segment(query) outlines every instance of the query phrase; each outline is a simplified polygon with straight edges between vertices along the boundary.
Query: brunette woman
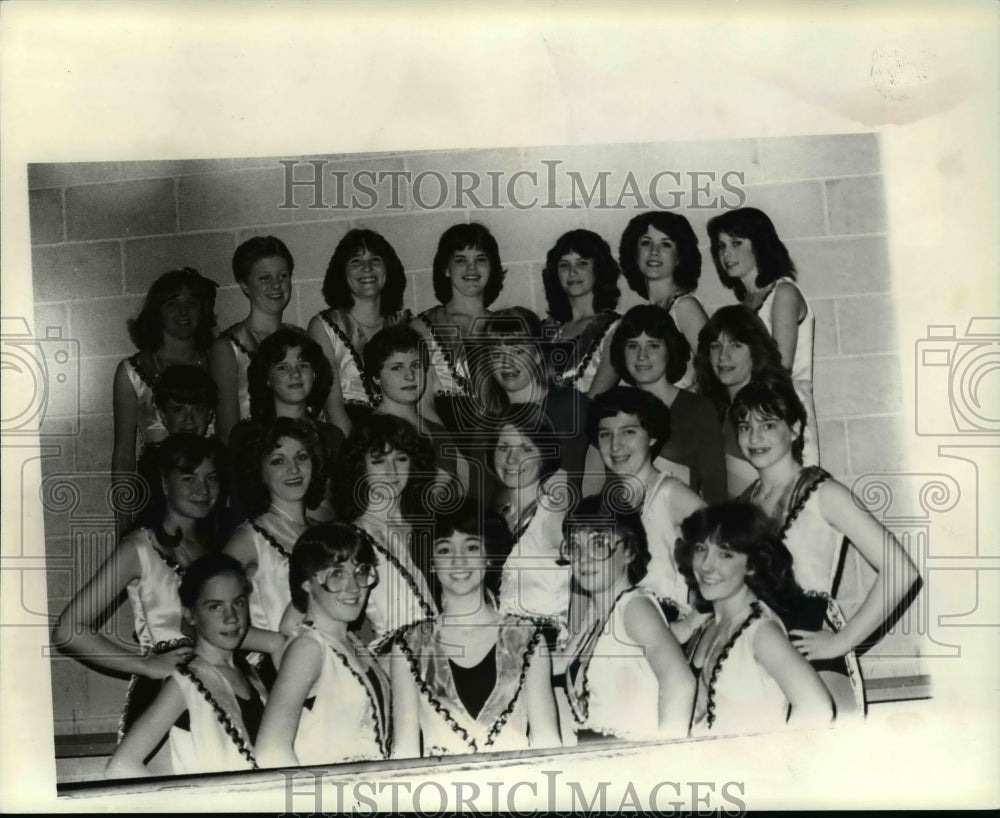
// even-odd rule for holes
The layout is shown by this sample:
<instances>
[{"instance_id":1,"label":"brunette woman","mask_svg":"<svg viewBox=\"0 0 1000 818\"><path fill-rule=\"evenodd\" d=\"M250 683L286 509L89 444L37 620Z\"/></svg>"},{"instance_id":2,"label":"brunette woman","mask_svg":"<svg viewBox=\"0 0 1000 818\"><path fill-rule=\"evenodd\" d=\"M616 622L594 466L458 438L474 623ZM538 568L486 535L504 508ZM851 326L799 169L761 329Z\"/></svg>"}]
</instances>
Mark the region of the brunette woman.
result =
<instances>
[{"instance_id":1,"label":"brunette woman","mask_svg":"<svg viewBox=\"0 0 1000 818\"><path fill-rule=\"evenodd\" d=\"M619 257L624 275L632 290L653 304L666 310L692 350L697 347L698 334L709 317L695 293L701 273L701 255L696 237L688 221L683 215L666 211L652 211L635 216L626 227L620 242ZM693 362L689 362L673 384L680 388L690 388L694 383Z\"/></svg>"},{"instance_id":2,"label":"brunette woman","mask_svg":"<svg viewBox=\"0 0 1000 818\"><path fill-rule=\"evenodd\" d=\"M509 550L508 533L502 521L483 515L477 504L468 504L453 514L435 519L431 577L441 611L435 618L406 626L396 635L392 665L394 744L394 757L431 756L558 746L560 742L556 708L551 685L551 663L541 629L530 622L501 618L487 576L496 570L498 560Z\"/></svg>"},{"instance_id":3,"label":"brunette woman","mask_svg":"<svg viewBox=\"0 0 1000 818\"><path fill-rule=\"evenodd\" d=\"M589 230L577 229L563 234L549 251L542 274L549 314L548 324L554 332L545 334L550 341L571 341L568 359L558 361L552 374L557 384L571 387L587 395L598 394L616 384L618 379L607 356L609 342L620 317L615 311L620 294L617 282L621 274L607 243L597 234Z\"/></svg>"},{"instance_id":4,"label":"brunette woman","mask_svg":"<svg viewBox=\"0 0 1000 818\"><path fill-rule=\"evenodd\" d=\"M775 341L780 352L782 365L790 371L793 383L808 414L804 435L803 461L805 465L819 465L819 448L813 394L813 351L815 316L796 281L796 267L769 217L759 209L748 207L727 211L709 220L708 227L714 261L721 283L733 291L740 302L756 312Z\"/></svg>"},{"instance_id":5,"label":"brunette woman","mask_svg":"<svg viewBox=\"0 0 1000 818\"><path fill-rule=\"evenodd\" d=\"M335 375L325 406L328 419L341 429L345 436L350 433L353 423L379 403L364 369L363 354L368 341L381 329L411 320L412 316L402 305L406 282L403 265L389 242L377 232L367 229L351 229L339 242L329 262L321 291L328 307L309 320L308 334L319 344Z\"/></svg>"}]
</instances>

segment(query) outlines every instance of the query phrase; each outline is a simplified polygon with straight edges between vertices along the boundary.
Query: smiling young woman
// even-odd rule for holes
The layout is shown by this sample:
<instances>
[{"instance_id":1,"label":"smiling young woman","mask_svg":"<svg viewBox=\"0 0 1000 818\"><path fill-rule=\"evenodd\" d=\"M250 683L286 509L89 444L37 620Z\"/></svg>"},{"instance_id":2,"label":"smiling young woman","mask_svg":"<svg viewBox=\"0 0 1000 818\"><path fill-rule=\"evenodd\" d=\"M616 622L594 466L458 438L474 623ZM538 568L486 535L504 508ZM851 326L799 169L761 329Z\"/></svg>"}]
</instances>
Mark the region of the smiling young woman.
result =
<instances>
[{"instance_id":1,"label":"smiling young woman","mask_svg":"<svg viewBox=\"0 0 1000 818\"><path fill-rule=\"evenodd\" d=\"M285 244L274 236L258 237L245 241L235 251L232 262L234 277L250 308L247 317L225 330L212 345L209 364L211 373L219 389L219 401L216 414L217 430L220 440L227 444L230 432L239 420L250 416L250 402L247 375L250 360L263 340L282 326L282 317L291 297L294 260Z\"/></svg>"},{"instance_id":2,"label":"smiling young woman","mask_svg":"<svg viewBox=\"0 0 1000 818\"><path fill-rule=\"evenodd\" d=\"M411 320L410 312L402 306L407 281L402 263L390 243L378 233L369 229L351 229L340 241L330 259L323 282L322 293L328 307L313 317L308 324L309 335L319 344L333 371L334 377L325 406L328 418L347 435L360 417L374 408L378 401L363 366L363 353L368 342L379 330Z\"/></svg>"}]
</instances>

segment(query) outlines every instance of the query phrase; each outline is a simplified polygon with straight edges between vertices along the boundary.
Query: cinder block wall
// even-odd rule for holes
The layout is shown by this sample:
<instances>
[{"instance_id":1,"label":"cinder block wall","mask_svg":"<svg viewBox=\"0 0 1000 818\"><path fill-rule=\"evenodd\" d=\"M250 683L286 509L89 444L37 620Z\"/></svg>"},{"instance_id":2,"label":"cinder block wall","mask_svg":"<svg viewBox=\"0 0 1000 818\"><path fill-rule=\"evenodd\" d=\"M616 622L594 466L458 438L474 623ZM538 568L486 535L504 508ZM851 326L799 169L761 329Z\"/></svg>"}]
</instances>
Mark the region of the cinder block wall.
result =
<instances>
[{"instance_id":1,"label":"cinder block wall","mask_svg":"<svg viewBox=\"0 0 1000 818\"><path fill-rule=\"evenodd\" d=\"M708 253L705 223L719 210L690 208L689 170L717 173L711 196L723 193L717 182L725 171L743 172L746 203L769 213L799 268L801 284L816 313L815 391L824 466L848 484L865 472L905 468L900 364L891 299L883 186L877 136L865 134L708 142L312 157L327 160L324 199L331 205L336 198L331 171L437 171L450 179L453 171L504 173L498 209L421 209L403 185L397 210L383 185L377 206L368 210L312 208L313 190L297 186L293 194L298 208L283 208L285 171L276 158L34 165L29 170L36 334L55 326L80 343L81 431L74 437L45 438L44 475L88 473L76 508L46 513L47 553L54 563L71 564L70 532L83 526L100 532L112 443L111 382L118 361L133 352L124 323L138 312L149 284L166 269L190 265L219 282L218 315L220 329L245 316L246 301L232 280L230 261L235 247L251 235L274 234L287 243L296 261L294 295L285 319L303 326L322 305L320 282L335 245L347 230L360 225L379 231L394 245L408 272L407 306L418 311L434 304L430 267L439 234L456 221L483 221L497 237L508 275L498 306L521 304L546 313L540 274L546 252L562 232L581 226L597 231L616 249L625 223L642 208L626 195L622 210L582 206L579 192L573 208L567 171L577 171L589 187L604 170L612 203L632 170L642 189L659 170L680 171L685 192L680 204L702 242L704 261L700 295L710 310L734 300L719 284ZM56 734L113 729L125 686L62 658L53 661ZM540 206L520 211L506 203L505 183L517 170L533 170L544 179L543 160L559 160L554 197L563 208L542 208L549 196L544 180L539 182ZM79 569L50 571L49 606L55 615L66 602ZM111 547L110 527L105 526L94 547L96 554ZM126 604L118 614L119 633L131 631ZM869 676L896 671L869 658ZM638 301L622 281L622 310ZM438 197L432 179L422 189L425 203ZM532 194L521 182L513 191L522 203ZM310 178L311 166L297 165L296 179Z\"/></svg>"}]
</instances>

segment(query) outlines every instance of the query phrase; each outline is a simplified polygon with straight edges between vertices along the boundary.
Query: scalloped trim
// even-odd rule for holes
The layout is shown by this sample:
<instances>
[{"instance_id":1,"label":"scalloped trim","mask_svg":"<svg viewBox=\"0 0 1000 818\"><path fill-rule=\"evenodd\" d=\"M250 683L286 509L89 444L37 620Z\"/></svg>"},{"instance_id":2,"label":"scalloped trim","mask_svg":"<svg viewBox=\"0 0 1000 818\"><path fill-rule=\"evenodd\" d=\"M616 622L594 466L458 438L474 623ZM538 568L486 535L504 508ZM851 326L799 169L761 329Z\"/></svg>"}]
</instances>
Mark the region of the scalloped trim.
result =
<instances>
[{"instance_id":1,"label":"scalloped trim","mask_svg":"<svg viewBox=\"0 0 1000 818\"><path fill-rule=\"evenodd\" d=\"M207 688L202 680L190 666L191 662L196 658L196 654L190 654L178 663L177 670L180 674L190 679L199 692L212 708L217 719L227 735L233 742L239 752L251 765L252 769L258 769L258 765L253 753L229 716Z\"/></svg>"},{"instance_id":2,"label":"scalloped trim","mask_svg":"<svg viewBox=\"0 0 1000 818\"><path fill-rule=\"evenodd\" d=\"M258 524L256 517L248 520L249 525L259 534L287 561L290 559L290 555L271 533Z\"/></svg>"},{"instance_id":3,"label":"scalloped trim","mask_svg":"<svg viewBox=\"0 0 1000 818\"><path fill-rule=\"evenodd\" d=\"M398 558L374 538L369 532L358 526L352 526L362 537L367 539L371 546L399 571L415 596L427 619L434 619L437 615L435 608L425 598L419 586L409 570L400 562Z\"/></svg>"},{"instance_id":4,"label":"scalloped trim","mask_svg":"<svg viewBox=\"0 0 1000 818\"><path fill-rule=\"evenodd\" d=\"M709 678L706 708L708 729L711 729L715 721L715 700L717 681L723 664L738 639L750 626L753 622L762 617L763 611L760 601L754 601L751 605L751 612L740 626L727 641L720 653L716 661Z\"/></svg>"}]
</instances>

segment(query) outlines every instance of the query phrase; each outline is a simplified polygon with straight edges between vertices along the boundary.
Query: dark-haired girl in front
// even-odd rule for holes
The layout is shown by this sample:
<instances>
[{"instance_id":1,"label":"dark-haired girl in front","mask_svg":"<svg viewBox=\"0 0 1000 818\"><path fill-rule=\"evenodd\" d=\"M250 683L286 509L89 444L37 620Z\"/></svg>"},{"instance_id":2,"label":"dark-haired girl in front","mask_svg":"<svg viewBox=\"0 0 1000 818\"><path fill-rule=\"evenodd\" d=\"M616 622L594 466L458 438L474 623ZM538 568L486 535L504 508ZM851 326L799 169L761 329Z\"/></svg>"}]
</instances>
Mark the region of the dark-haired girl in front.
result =
<instances>
[{"instance_id":1,"label":"dark-haired girl in front","mask_svg":"<svg viewBox=\"0 0 1000 818\"><path fill-rule=\"evenodd\" d=\"M397 633L392 660L394 757L429 756L558 746L560 742L556 708L551 685L551 664L542 630L532 622L503 618L495 603L496 569L510 547L510 534L502 521L470 502L454 513L435 518L430 580L440 604L440 615L405 627Z\"/></svg>"},{"instance_id":2,"label":"dark-haired girl in front","mask_svg":"<svg viewBox=\"0 0 1000 818\"><path fill-rule=\"evenodd\" d=\"M562 235L548 253L542 276L549 313L546 323L554 332L545 339L553 342L566 341L570 344L558 344L552 348L570 351L565 361L553 359L552 376L556 384L571 387L585 394L596 394L613 386L619 380L607 357L607 348L620 316L615 311L620 295L617 283L620 271L608 245L600 236L590 230L576 229Z\"/></svg>"},{"instance_id":3,"label":"dark-haired girl in front","mask_svg":"<svg viewBox=\"0 0 1000 818\"><path fill-rule=\"evenodd\" d=\"M725 460L722 429L711 402L706 397L678 387L673 383L681 379L691 355L686 341L667 312L653 305L639 305L629 310L621 320L611 342L610 357L614 367L625 382L657 397L669 411L670 432L656 456L670 462L670 467L694 491L710 503L727 499Z\"/></svg>"},{"instance_id":4,"label":"dark-haired girl in front","mask_svg":"<svg viewBox=\"0 0 1000 818\"><path fill-rule=\"evenodd\" d=\"M563 555L572 565L573 576L581 592L573 594L570 613L572 633L561 658L565 663L566 692L577 740L610 737L634 740L686 737L696 684L655 595L641 584L651 566L645 530L638 513L622 505L610 491L584 498L566 517L563 526Z\"/></svg>"},{"instance_id":5,"label":"dark-haired girl in front","mask_svg":"<svg viewBox=\"0 0 1000 818\"><path fill-rule=\"evenodd\" d=\"M157 694L158 682L171 674L179 659L191 650L192 642L182 625L183 613L178 591L187 566L217 547L220 536L217 508L220 501L224 458L220 445L187 432L169 436L151 454L155 478L150 485L152 496L136 527L122 541L89 581L78 589L61 614L52 635L54 646L84 663L110 673L132 674L119 728L120 739ZM137 651L101 635L100 614L118 605L123 592L127 593L133 614Z\"/></svg>"},{"instance_id":6,"label":"dark-haired girl in front","mask_svg":"<svg viewBox=\"0 0 1000 818\"><path fill-rule=\"evenodd\" d=\"M188 567L177 591L186 622L196 634L193 652L184 658L166 681L150 707L140 717L110 758L105 773L110 779L151 775L151 771L143 762L167 735L174 775L237 770L257 769L253 748L268 695L260 678L238 653L249 626L248 606L249 580L237 560L215 552L200 558Z\"/></svg>"},{"instance_id":7,"label":"dark-haired girl in front","mask_svg":"<svg viewBox=\"0 0 1000 818\"><path fill-rule=\"evenodd\" d=\"M363 356L368 341L383 328L409 321L413 317L403 306L403 296L407 282L403 266L391 244L377 232L367 229L351 229L339 242L329 262L322 287L322 295L329 307L311 318L308 327L309 335L320 345L334 372L334 379L326 404L327 417L347 435L360 417L375 408L378 402L370 381L365 375Z\"/></svg>"},{"instance_id":8,"label":"dark-haired girl in front","mask_svg":"<svg viewBox=\"0 0 1000 818\"><path fill-rule=\"evenodd\" d=\"M232 263L234 278L251 306L247 317L223 331L213 344L210 351L209 368L219 390L216 417L217 434L223 443L228 445L230 432L239 420L250 417L250 403L247 374L250 361L262 341L282 325L282 317L291 297L294 260L286 245L279 238L256 236L242 243L234 253Z\"/></svg>"},{"instance_id":9,"label":"dark-haired girl in front","mask_svg":"<svg viewBox=\"0 0 1000 818\"><path fill-rule=\"evenodd\" d=\"M665 309L693 351L697 347L698 335L708 318L706 311L695 294L701 271L701 255L696 237L687 219L682 215L666 211L653 211L638 215L630 221L621 237L619 255L622 271L631 289L654 305ZM690 388L696 383L692 360L674 383L679 388Z\"/></svg>"},{"instance_id":10,"label":"dark-haired girl in front","mask_svg":"<svg viewBox=\"0 0 1000 818\"><path fill-rule=\"evenodd\" d=\"M425 394L422 415L431 419L439 418L450 431L460 433L475 433L482 407L473 383L474 375L466 340L472 335L481 334L480 323L491 314L489 307L499 296L505 276L496 240L484 225L474 223L453 225L441 235L433 261L432 285L439 304L420 313L411 325L428 341L431 378Z\"/></svg>"},{"instance_id":11,"label":"dark-haired girl in front","mask_svg":"<svg viewBox=\"0 0 1000 818\"><path fill-rule=\"evenodd\" d=\"M732 409L741 449L761 475L739 498L760 507L780 528L780 536L794 558L794 576L801 587L827 600L817 616L786 619L796 646L813 664L832 693L840 711L864 710L864 698L854 649L883 625L886 615L897 607L918 580L917 570L903 547L862 505L850 490L818 466L803 466L803 433L808 416L790 379L783 375L754 379L735 396ZM860 573L861 564L848 555L859 554L877 575L865 595L866 578Z\"/></svg>"},{"instance_id":12,"label":"dark-haired girl in front","mask_svg":"<svg viewBox=\"0 0 1000 818\"><path fill-rule=\"evenodd\" d=\"M390 686L388 677L365 646L348 628L363 614L370 590L382 581L370 541L357 528L329 521L309 528L295 545L290 563L288 579L292 602L302 618L284 652L280 672L271 692L258 735L257 754L261 767L329 764L387 759L392 739L389 704Z\"/></svg>"},{"instance_id":13,"label":"dark-haired girl in front","mask_svg":"<svg viewBox=\"0 0 1000 818\"><path fill-rule=\"evenodd\" d=\"M676 549L677 565L688 582L712 608L712 615L687 638L687 655L698 682L690 735L730 734L772 732L791 726L804 727L829 725L834 715L833 702L817 673L792 645L777 611L786 611L800 604L802 594L793 577L791 555L780 541L769 519L758 509L746 503L727 502L699 510L684 520ZM675 631L684 639L683 624Z\"/></svg>"}]
</instances>

